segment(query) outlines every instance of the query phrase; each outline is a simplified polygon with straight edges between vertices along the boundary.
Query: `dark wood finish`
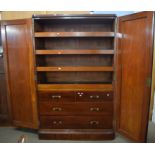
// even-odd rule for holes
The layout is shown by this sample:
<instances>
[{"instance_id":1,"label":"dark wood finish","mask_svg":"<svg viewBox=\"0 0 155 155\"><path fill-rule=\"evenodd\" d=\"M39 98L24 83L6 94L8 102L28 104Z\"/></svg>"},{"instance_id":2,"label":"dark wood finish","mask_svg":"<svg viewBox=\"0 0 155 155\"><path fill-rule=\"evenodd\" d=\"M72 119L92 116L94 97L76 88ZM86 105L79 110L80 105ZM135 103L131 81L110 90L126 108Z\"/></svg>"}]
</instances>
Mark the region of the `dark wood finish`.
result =
<instances>
[{"instance_id":1,"label":"dark wood finish","mask_svg":"<svg viewBox=\"0 0 155 155\"><path fill-rule=\"evenodd\" d=\"M35 46L36 50L69 50L67 49L74 50L93 50L114 50L114 37L45 37L41 38L35 38Z\"/></svg>"},{"instance_id":2,"label":"dark wood finish","mask_svg":"<svg viewBox=\"0 0 155 155\"><path fill-rule=\"evenodd\" d=\"M34 67L32 38L32 34L31 19L26 19L24 20L6 21L2 23L2 38L4 50L4 55L6 64L7 74L7 82L8 86L9 98L12 115L12 119L13 123L15 126L31 128L38 128L38 121L37 117L36 100L35 88L34 73Z\"/></svg>"},{"instance_id":3,"label":"dark wood finish","mask_svg":"<svg viewBox=\"0 0 155 155\"><path fill-rule=\"evenodd\" d=\"M81 72L74 71L72 72L39 72L37 73L38 77L38 83L41 84L112 84L113 74L113 72L83 72L85 71Z\"/></svg>"},{"instance_id":4,"label":"dark wood finish","mask_svg":"<svg viewBox=\"0 0 155 155\"><path fill-rule=\"evenodd\" d=\"M113 32L114 28L114 20L110 18L108 19L97 19L97 20L92 18L92 19L85 18L81 19L76 19L72 20L64 19L58 20L60 19L53 19L51 18L50 20L46 19L48 20L42 19L44 20L36 20L35 18L35 23L34 28L35 26L35 32L98 32ZM63 27L62 25L63 23Z\"/></svg>"},{"instance_id":5,"label":"dark wood finish","mask_svg":"<svg viewBox=\"0 0 155 155\"><path fill-rule=\"evenodd\" d=\"M111 91L97 92L99 91L94 92L96 91L89 91L91 92L85 91L81 91L75 92L69 91L65 92L61 91L62 92L46 91L39 91L38 95L39 101L43 101L56 102L75 102L75 97L77 102L97 102L112 101L113 99L113 92Z\"/></svg>"},{"instance_id":6,"label":"dark wood finish","mask_svg":"<svg viewBox=\"0 0 155 155\"><path fill-rule=\"evenodd\" d=\"M110 140L114 139L115 135L113 130L109 129L43 129L39 130L39 138L42 139L47 139L51 140L49 139L62 140L104 140L102 139L106 140Z\"/></svg>"},{"instance_id":7,"label":"dark wood finish","mask_svg":"<svg viewBox=\"0 0 155 155\"><path fill-rule=\"evenodd\" d=\"M50 91L52 92L48 91L45 92L44 90L43 93L41 90L38 94L39 101L44 101L52 103L59 102L75 102L75 93L71 91L65 92L58 92Z\"/></svg>"},{"instance_id":8,"label":"dark wood finish","mask_svg":"<svg viewBox=\"0 0 155 155\"><path fill-rule=\"evenodd\" d=\"M53 55L60 54L60 55L63 54L63 55L66 54L99 54L103 55L101 54L109 55L113 55L114 54L114 50L36 50L36 54L39 55L48 55L46 54L50 55L49 54Z\"/></svg>"},{"instance_id":9,"label":"dark wood finish","mask_svg":"<svg viewBox=\"0 0 155 155\"><path fill-rule=\"evenodd\" d=\"M104 19L102 18L107 19L114 19L116 18L116 14L43 14L37 15L39 14L34 14L33 17L34 18L37 20L52 19L89 19L87 18L99 19L97 18Z\"/></svg>"},{"instance_id":10,"label":"dark wood finish","mask_svg":"<svg viewBox=\"0 0 155 155\"><path fill-rule=\"evenodd\" d=\"M94 103L89 102L85 103L75 103L63 102L65 103L59 102L57 103L49 101L47 102L41 102L40 100L39 105L39 109L40 115L60 115L58 116L65 115L98 115L112 115L113 111L113 104L112 102Z\"/></svg>"},{"instance_id":11,"label":"dark wood finish","mask_svg":"<svg viewBox=\"0 0 155 155\"><path fill-rule=\"evenodd\" d=\"M113 119L111 115L107 115L103 116L41 116L40 119L40 127L43 129L111 129L112 127L112 119Z\"/></svg>"},{"instance_id":12,"label":"dark wood finish","mask_svg":"<svg viewBox=\"0 0 155 155\"><path fill-rule=\"evenodd\" d=\"M150 94L150 85L147 84L147 80L151 77L152 55L153 28L153 12L143 12L125 16L119 18L119 32L122 35L118 35L118 40L117 63L117 104L118 102L117 109L117 117L118 115L117 122L117 130L121 133L135 141L140 142L144 142L146 139L148 121L148 117Z\"/></svg>"},{"instance_id":13,"label":"dark wood finish","mask_svg":"<svg viewBox=\"0 0 155 155\"><path fill-rule=\"evenodd\" d=\"M34 25L34 35L35 51L33 56L31 22L32 21L28 20L9 21L3 22L2 31L6 72L8 90L8 99L10 103L6 108L6 104L5 82L1 82L5 80L3 65L0 61L0 113L0 118L8 119L7 115L10 110L14 125L21 127L38 128L35 89L34 54L36 61L36 66L39 118L40 118L39 135L40 139L94 140L113 139L115 123L118 131L124 135L137 142L144 142L146 139L150 94L150 86L149 81L151 77L152 55L153 27L153 12L143 12L131 15L120 17L118 23L118 27L117 42L115 39L115 15L33 15ZM115 47L117 45L117 54L115 57ZM115 67L117 72L116 77L115 76Z\"/></svg>"},{"instance_id":14,"label":"dark wood finish","mask_svg":"<svg viewBox=\"0 0 155 155\"><path fill-rule=\"evenodd\" d=\"M36 66L38 89L38 99L40 123L39 138L65 139L67 136L71 139L104 139L108 138L110 139L114 137L113 128L113 88L114 56L115 24L114 16L108 17L110 16L96 16L96 18L93 16L80 17L76 16L53 18L53 16L44 18L34 16L34 36L36 56ZM102 128L102 132L98 130Z\"/></svg>"},{"instance_id":15,"label":"dark wood finish","mask_svg":"<svg viewBox=\"0 0 155 155\"><path fill-rule=\"evenodd\" d=\"M41 72L46 71L44 72L49 71L62 71L60 72L65 71L70 71L68 72L73 71L92 71L90 72L99 71L113 71L113 67L81 67L83 66L79 67L65 67L59 66L61 67L37 67L37 71L43 71Z\"/></svg>"},{"instance_id":16,"label":"dark wood finish","mask_svg":"<svg viewBox=\"0 0 155 155\"><path fill-rule=\"evenodd\" d=\"M38 84L38 90L44 91L45 89L46 91L49 90L63 91L68 90L66 91L70 90L74 90L74 91L76 90L79 91L77 90L82 91L107 91L111 90L109 91L113 90L113 88L112 84L92 84L94 85L86 84L51 84L53 85L49 84Z\"/></svg>"},{"instance_id":17,"label":"dark wood finish","mask_svg":"<svg viewBox=\"0 0 155 155\"><path fill-rule=\"evenodd\" d=\"M76 101L79 102L100 102L109 101L113 101L113 92L105 92L107 91L103 92L101 92L95 91L97 92L92 91L90 92L86 92L78 91L80 92L76 92Z\"/></svg>"},{"instance_id":18,"label":"dark wood finish","mask_svg":"<svg viewBox=\"0 0 155 155\"><path fill-rule=\"evenodd\" d=\"M113 55L90 55L92 54L86 55L77 55L71 54L69 55L40 55L36 57L37 61L37 66L40 67L62 67L60 66L65 67L83 67L108 67L113 66Z\"/></svg>"}]
</instances>

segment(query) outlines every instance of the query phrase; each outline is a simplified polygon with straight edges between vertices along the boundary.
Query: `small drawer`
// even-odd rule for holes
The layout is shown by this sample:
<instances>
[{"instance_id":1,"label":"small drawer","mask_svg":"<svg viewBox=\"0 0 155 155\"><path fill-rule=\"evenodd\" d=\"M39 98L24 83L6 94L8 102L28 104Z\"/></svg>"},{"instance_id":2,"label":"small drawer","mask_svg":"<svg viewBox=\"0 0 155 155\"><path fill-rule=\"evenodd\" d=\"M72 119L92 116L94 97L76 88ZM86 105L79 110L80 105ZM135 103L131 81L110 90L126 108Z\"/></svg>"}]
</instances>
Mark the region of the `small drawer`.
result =
<instances>
[{"instance_id":1,"label":"small drawer","mask_svg":"<svg viewBox=\"0 0 155 155\"><path fill-rule=\"evenodd\" d=\"M38 94L39 97L39 101L46 101L51 103L58 102L75 102L75 93L73 92L67 92L69 91L65 92L46 92L42 91L41 93L41 90Z\"/></svg>"},{"instance_id":2,"label":"small drawer","mask_svg":"<svg viewBox=\"0 0 155 155\"><path fill-rule=\"evenodd\" d=\"M112 117L111 115L108 115L104 116L93 116L95 117L89 116L62 116L41 116L40 119L40 128L45 129L111 129L113 127L112 122Z\"/></svg>"},{"instance_id":3,"label":"small drawer","mask_svg":"<svg viewBox=\"0 0 155 155\"><path fill-rule=\"evenodd\" d=\"M112 101L113 99L113 92L82 92L78 91L80 92L76 92L76 101L79 102L97 102Z\"/></svg>"},{"instance_id":4,"label":"small drawer","mask_svg":"<svg viewBox=\"0 0 155 155\"><path fill-rule=\"evenodd\" d=\"M113 112L113 104L112 102L108 102L100 103L101 102L95 103L63 103L58 103L52 104L48 102L39 102L39 111L40 115L99 115L112 114Z\"/></svg>"}]
</instances>

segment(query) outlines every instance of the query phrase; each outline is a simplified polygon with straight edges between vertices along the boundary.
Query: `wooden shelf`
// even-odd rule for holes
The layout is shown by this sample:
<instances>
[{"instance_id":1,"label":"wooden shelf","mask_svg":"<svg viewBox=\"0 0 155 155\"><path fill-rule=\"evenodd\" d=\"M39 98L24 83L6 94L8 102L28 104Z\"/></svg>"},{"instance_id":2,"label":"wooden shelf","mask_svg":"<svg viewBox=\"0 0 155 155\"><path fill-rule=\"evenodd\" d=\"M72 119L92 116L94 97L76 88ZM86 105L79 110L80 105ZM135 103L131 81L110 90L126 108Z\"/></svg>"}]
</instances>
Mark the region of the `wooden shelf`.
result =
<instances>
[{"instance_id":1,"label":"wooden shelf","mask_svg":"<svg viewBox=\"0 0 155 155\"><path fill-rule=\"evenodd\" d=\"M68 54L106 54L104 55L112 54L110 55L114 54L114 50L86 50L82 49L84 50L36 50L36 54L39 55L45 55L60 54L65 54L63 55Z\"/></svg>"},{"instance_id":2,"label":"wooden shelf","mask_svg":"<svg viewBox=\"0 0 155 155\"><path fill-rule=\"evenodd\" d=\"M111 84L38 84L38 90L41 91L52 90L63 91L67 90L66 91L70 90L74 91L78 90L79 92L79 90L88 91L102 91L106 90L104 91L109 91L113 90L113 85Z\"/></svg>"},{"instance_id":3,"label":"wooden shelf","mask_svg":"<svg viewBox=\"0 0 155 155\"><path fill-rule=\"evenodd\" d=\"M113 67L105 66L107 67L37 67L37 71L42 71L42 72L46 71L44 72L49 71L61 71L59 72L66 71L92 71L90 72L95 71L113 71Z\"/></svg>"},{"instance_id":4,"label":"wooden shelf","mask_svg":"<svg viewBox=\"0 0 155 155\"><path fill-rule=\"evenodd\" d=\"M35 37L114 37L115 35L115 33L113 32L36 32L35 35Z\"/></svg>"}]
</instances>

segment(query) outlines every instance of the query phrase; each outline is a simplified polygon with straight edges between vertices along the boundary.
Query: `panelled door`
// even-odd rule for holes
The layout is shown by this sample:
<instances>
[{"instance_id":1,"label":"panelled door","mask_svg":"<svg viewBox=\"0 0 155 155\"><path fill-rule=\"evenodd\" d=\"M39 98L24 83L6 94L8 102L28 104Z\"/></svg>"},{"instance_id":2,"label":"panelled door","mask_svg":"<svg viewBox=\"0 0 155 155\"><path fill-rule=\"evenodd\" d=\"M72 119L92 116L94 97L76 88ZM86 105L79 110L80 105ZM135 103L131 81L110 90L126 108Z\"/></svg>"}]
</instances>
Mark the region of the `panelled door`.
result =
<instances>
[{"instance_id":1,"label":"panelled door","mask_svg":"<svg viewBox=\"0 0 155 155\"><path fill-rule=\"evenodd\" d=\"M117 130L124 135L133 140L137 142L144 142L146 139L148 123L149 108L150 96L150 88L152 65L152 59L153 51L152 53L153 39L153 12L141 12L130 15L125 16L118 18L118 31L117 35L118 37L117 44L117 70L117 91L116 95L117 103Z\"/></svg>"},{"instance_id":2,"label":"panelled door","mask_svg":"<svg viewBox=\"0 0 155 155\"><path fill-rule=\"evenodd\" d=\"M35 128L37 128L38 124L36 102L35 86L34 73L34 62L32 38L32 23L31 19L23 19L25 20L4 21L2 24L2 39L4 51L4 55L6 68L7 81L8 89L9 96L8 96L10 104L11 109L12 119L13 125L20 127Z\"/></svg>"}]
</instances>

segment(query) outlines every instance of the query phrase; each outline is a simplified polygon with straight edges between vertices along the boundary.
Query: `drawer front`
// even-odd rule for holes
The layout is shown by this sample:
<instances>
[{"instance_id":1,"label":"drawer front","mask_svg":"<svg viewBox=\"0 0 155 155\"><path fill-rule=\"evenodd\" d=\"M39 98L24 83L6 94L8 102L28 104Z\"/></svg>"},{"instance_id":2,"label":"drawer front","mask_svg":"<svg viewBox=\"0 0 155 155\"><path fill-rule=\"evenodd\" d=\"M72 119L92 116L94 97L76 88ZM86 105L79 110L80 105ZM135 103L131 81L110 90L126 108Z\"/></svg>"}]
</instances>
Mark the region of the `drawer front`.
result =
<instances>
[{"instance_id":1,"label":"drawer front","mask_svg":"<svg viewBox=\"0 0 155 155\"><path fill-rule=\"evenodd\" d=\"M75 102L75 93L73 92L69 92L71 91L67 92L69 91L65 92L40 92L38 93L39 99L39 101L46 101L50 103L61 102Z\"/></svg>"},{"instance_id":2,"label":"drawer front","mask_svg":"<svg viewBox=\"0 0 155 155\"><path fill-rule=\"evenodd\" d=\"M76 101L79 102L97 102L112 101L113 99L113 92L76 92Z\"/></svg>"},{"instance_id":3,"label":"drawer front","mask_svg":"<svg viewBox=\"0 0 155 155\"><path fill-rule=\"evenodd\" d=\"M43 129L111 129L112 127L112 116L108 115L106 116L93 116L95 117L89 116L56 116L41 116L40 119L40 127Z\"/></svg>"},{"instance_id":4,"label":"drawer front","mask_svg":"<svg viewBox=\"0 0 155 155\"><path fill-rule=\"evenodd\" d=\"M113 110L113 104L112 102L96 103L58 103L52 104L48 102L40 102L39 105L39 113L42 115L97 115L108 114L112 114Z\"/></svg>"}]
</instances>

